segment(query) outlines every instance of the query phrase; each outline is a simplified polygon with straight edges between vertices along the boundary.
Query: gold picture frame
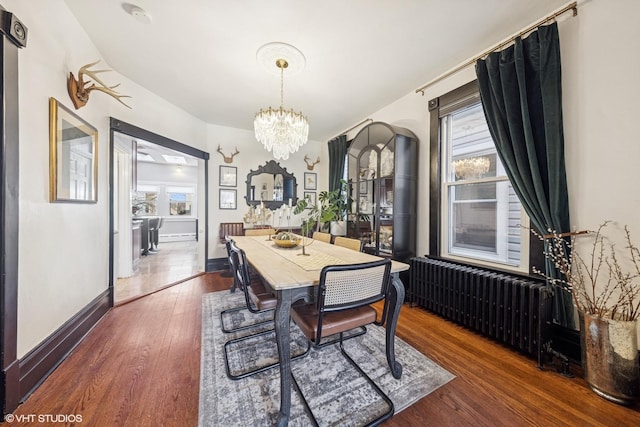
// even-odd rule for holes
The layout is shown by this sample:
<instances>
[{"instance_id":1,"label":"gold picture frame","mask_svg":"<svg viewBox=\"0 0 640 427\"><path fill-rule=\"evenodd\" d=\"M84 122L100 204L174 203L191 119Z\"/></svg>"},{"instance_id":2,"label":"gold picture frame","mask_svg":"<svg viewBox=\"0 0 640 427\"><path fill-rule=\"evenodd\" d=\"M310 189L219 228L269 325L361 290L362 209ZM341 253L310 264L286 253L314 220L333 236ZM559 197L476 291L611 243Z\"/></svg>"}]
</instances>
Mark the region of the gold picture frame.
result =
<instances>
[{"instance_id":1,"label":"gold picture frame","mask_svg":"<svg viewBox=\"0 0 640 427\"><path fill-rule=\"evenodd\" d=\"M96 129L59 102L54 98L49 99L50 145L50 202L87 203L97 203L98 155L98 133Z\"/></svg>"}]
</instances>

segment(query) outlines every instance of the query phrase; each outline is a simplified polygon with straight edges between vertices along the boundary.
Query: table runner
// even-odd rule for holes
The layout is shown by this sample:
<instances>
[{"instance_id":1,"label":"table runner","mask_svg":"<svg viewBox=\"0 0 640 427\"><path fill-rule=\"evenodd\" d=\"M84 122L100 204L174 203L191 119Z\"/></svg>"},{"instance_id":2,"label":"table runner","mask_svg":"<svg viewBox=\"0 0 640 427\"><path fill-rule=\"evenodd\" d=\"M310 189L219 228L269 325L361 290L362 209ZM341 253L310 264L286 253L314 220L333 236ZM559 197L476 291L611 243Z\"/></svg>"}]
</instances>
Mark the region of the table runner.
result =
<instances>
[{"instance_id":1,"label":"table runner","mask_svg":"<svg viewBox=\"0 0 640 427\"><path fill-rule=\"evenodd\" d=\"M271 240L264 238L256 238L255 240L271 250L275 253L300 267L306 271L320 270L327 265L346 264L346 262L336 257L323 252L315 251L313 248L315 241L310 238L305 238L303 243L312 242L305 249L307 256L301 255L303 249L300 245L293 248L282 248L278 246Z\"/></svg>"}]
</instances>

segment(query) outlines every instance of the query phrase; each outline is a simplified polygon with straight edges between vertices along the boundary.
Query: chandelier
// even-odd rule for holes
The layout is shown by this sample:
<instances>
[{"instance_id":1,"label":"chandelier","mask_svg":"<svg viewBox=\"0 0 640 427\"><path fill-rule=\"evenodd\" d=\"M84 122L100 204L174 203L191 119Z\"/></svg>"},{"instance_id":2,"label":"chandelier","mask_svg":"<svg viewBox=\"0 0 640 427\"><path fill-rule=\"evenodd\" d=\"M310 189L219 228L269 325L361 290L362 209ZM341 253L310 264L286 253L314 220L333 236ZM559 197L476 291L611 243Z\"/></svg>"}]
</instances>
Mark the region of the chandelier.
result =
<instances>
[{"instance_id":1,"label":"chandelier","mask_svg":"<svg viewBox=\"0 0 640 427\"><path fill-rule=\"evenodd\" d=\"M294 112L293 109L286 110L283 105L284 70L289 67L289 61L280 57L275 60L275 65L280 71L281 88L280 107L276 109L272 108L262 109L254 116L254 127L256 139L263 144L266 150L271 151L275 159L288 159L290 154L295 152L307 142L309 129L307 118L300 112ZM283 45L287 48L296 49L292 46L281 43L272 43L262 47L258 52L258 57L267 55L273 52L273 45L278 45L278 54L282 54Z\"/></svg>"}]
</instances>

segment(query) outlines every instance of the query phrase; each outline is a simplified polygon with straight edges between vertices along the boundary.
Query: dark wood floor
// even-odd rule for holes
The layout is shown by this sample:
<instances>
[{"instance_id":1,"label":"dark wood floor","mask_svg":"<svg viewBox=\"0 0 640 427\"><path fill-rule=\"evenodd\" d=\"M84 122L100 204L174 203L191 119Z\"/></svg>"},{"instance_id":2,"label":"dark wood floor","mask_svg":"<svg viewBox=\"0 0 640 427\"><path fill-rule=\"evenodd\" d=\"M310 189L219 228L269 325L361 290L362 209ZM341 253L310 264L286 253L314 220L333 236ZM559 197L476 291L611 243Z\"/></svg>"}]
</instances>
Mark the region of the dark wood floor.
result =
<instances>
[{"instance_id":1,"label":"dark wood floor","mask_svg":"<svg viewBox=\"0 0 640 427\"><path fill-rule=\"evenodd\" d=\"M197 426L200 358L201 298L204 293L228 288L229 282L216 274L207 274L113 309L106 315L77 348L14 413L82 415L82 426ZM581 378L567 379L552 371L539 371L534 361L422 310L404 305L398 327L398 335L458 377L392 418L387 426L587 426L640 426L640 406L626 408L608 402L592 393Z\"/></svg>"}]
</instances>

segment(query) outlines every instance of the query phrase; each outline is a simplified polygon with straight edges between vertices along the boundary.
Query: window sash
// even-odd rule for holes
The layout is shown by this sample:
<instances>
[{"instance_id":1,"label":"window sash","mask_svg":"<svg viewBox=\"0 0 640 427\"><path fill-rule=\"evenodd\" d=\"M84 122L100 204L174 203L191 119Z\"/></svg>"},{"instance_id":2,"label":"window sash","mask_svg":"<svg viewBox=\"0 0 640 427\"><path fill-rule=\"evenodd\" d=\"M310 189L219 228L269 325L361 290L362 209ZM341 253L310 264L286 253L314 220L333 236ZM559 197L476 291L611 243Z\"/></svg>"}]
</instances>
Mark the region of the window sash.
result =
<instances>
[{"instance_id":1,"label":"window sash","mask_svg":"<svg viewBox=\"0 0 640 427\"><path fill-rule=\"evenodd\" d=\"M452 151L452 136L454 123L453 114L461 112L477 103L478 99L468 95L466 98L443 110L439 113L441 175L440 180L440 215L441 219L440 246L444 256L451 258L471 258L475 261L491 266L522 271L528 271L528 233L521 226L519 236L512 225L512 216L519 217L521 225L528 227L528 219L521 206L519 215L510 212L510 184L494 146L490 149L478 144L476 151L471 143L465 150L458 150L456 160L466 158L470 159L489 156L491 161L489 170L477 176L456 176ZM494 217L495 223L493 238L494 244L485 246L485 250L474 249L472 244L466 245L460 243L462 234L458 235L458 231L454 229L457 224L455 214L462 215L463 208L481 203L495 203ZM456 198L456 189L469 188L485 184L495 184L496 192L493 198ZM483 230L479 227L475 236L471 232L466 238L470 241L482 242L488 236L482 236ZM513 242L519 242L519 258L514 256L515 251L510 251Z\"/></svg>"}]
</instances>

